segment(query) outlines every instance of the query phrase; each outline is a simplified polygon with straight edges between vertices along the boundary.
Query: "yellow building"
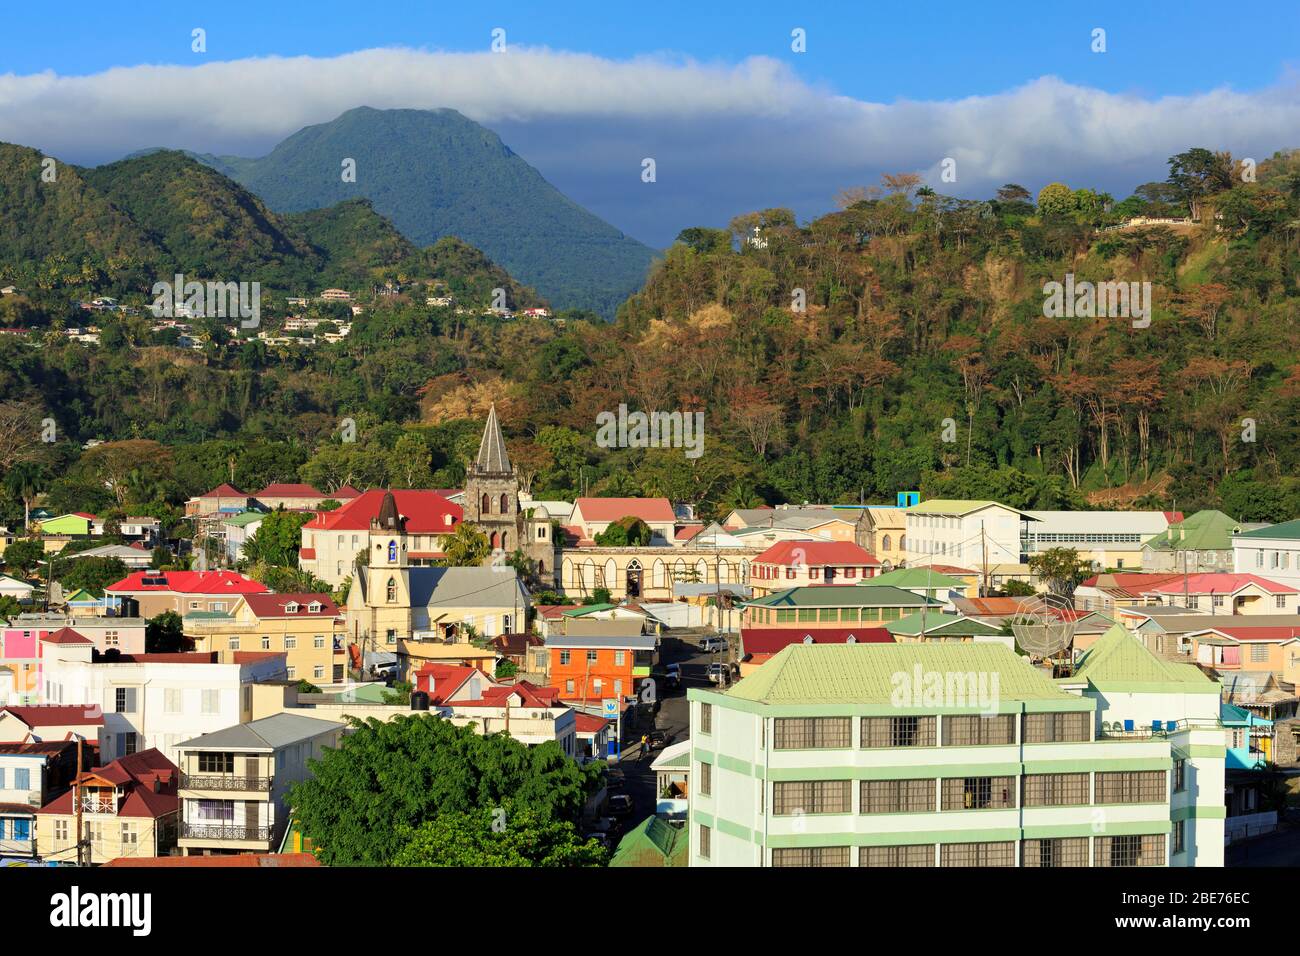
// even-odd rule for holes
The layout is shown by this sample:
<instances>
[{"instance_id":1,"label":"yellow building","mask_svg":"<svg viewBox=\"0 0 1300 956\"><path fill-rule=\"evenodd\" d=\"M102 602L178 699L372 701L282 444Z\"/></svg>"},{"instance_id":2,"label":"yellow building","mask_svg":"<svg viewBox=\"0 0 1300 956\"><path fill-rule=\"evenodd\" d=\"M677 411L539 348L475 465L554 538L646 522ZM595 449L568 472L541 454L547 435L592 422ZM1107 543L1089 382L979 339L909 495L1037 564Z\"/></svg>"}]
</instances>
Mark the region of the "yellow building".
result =
<instances>
[{"instance_id":1,"label":"yellow building","mask_svg":"<svg viewBox=\"0 0 1300 956\"><path fill-rule=\"evenodd\" d=\"M233 663L237 652L285 652L287 675L290 679L304 679L316 684L343 683L347 673L347 653L344 613L327 593L267 594L240 595L230 612L192 612L184 617L184 633L195 640L196 651L218 651L220 663Z\"/></svg>"}]
</instances>

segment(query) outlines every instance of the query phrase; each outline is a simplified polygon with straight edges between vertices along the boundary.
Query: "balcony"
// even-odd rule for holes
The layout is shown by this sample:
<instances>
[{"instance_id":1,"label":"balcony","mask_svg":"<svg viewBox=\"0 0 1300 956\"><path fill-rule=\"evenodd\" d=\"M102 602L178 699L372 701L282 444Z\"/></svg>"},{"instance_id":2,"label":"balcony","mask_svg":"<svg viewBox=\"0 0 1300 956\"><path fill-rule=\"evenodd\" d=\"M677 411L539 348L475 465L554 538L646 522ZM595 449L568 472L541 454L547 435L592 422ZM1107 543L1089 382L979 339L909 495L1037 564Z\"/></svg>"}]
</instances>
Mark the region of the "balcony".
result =
<instances>
[{"instance_id":1,"label":"balcony","mask_svg":"<svg viewBox=\"0 0 1300 956\"><path fill-rule=\"evenodd\" d=\"M85 795L81 799L81 808L84 813L99 814L116 814L118 809L116 797L100 797Z\"/></svg>"},{"instance_id":2,"label":"balcony","mask_svg":"<svg viewBox=\"0 0 1300 956\"><path fill-rule=\"evenodd\" d=\"M180 829L180 838L186 839L229 841L246 841L269 842L272 836L273 828L268 826L242 826L230 824L197 824L182 821Z\"/></svg>"},{"instance_id":3,"label":"balcony","mask_svg":"<svg viewBox=\"0 0 1300 956\"><path fill-rule=\"evenodd\" d=\"M180 789L191 790L258 792L270 791L273 778L241 776L230 774L195 774L181 773Z\"/></svg>"}]
</instances>

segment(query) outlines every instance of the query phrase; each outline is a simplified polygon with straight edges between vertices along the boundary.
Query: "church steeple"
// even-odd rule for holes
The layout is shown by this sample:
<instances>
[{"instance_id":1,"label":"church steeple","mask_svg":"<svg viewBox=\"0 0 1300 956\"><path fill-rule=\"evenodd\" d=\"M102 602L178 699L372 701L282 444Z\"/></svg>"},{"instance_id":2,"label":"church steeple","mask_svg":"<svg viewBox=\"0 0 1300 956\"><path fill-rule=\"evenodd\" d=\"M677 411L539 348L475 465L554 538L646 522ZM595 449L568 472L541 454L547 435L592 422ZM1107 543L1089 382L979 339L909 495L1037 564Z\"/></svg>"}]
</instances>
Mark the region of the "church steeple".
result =
<instances>
[{"instance_id":1,"label":"church steeple","mask_svg":"<svg viewBox=\"0 0 1300 956\"><path fill-rule=\"evenodd\" d=\"M393 492L388 490L381 502L381 506L371 528L375 530L391 533L405 534L406 528L406 518L399 513Z\"/></svg>"},{"instance_id":2,"label":"church steeple","mask_svg":"<svg viewBox=\"0 0 1300 956\"><path fill-rule=\"evenodd\" d=\"M513 473L495 409L495 403L492 403L476 460L472 471L480 475L490 475L505 476Z\"/></svg>"}]
</instances>

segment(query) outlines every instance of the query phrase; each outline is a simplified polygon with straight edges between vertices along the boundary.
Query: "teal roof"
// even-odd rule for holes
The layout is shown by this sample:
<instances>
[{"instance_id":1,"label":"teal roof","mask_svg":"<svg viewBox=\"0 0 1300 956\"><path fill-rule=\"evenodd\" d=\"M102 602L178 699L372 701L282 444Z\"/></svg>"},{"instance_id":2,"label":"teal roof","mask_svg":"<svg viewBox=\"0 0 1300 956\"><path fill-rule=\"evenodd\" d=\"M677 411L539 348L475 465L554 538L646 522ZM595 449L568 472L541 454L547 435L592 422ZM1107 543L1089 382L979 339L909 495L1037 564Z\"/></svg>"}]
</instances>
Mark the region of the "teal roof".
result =
<instances>
[{"instance_id":1,"label":"teal roof","mask_svg":"<svg viewBox=\"0 0 1300 956\"><path fill-rule=\"evenodd\" d=\"M863 579L856 584L861 587L893 586L908 589L918 588L931 589L948 589L955 588L964 590L967 586L964 581L923 567L899 568L874 577Z\"/></svg>"},{"instance_id":2,"label":"teal roof","mask_svg":"<svg viewBox=\"0 0 1300 956\"><path fill-rule=\"evenodd\" d=\"M222 523L241 528L253 523L263 520L268 516L264 513L255 511L241 513L228 518L224 519Z\"/></svg>"},{"instance_id":3,"label":"teal roof","mask_svg":"<svg viewBox=\"0 0 1300 956\"><path fill-rule=\"evenodd\" d=\"M1117 691L1219 693L1219 685L1194 665L1172 662L1158 657L1145 647L1139 638L1120 624L1109 629L1084 653L1073 676L1062 680L1072 682L1086 680L1100 690L1112 689Z\"/></svg>"},{"instance_id":4,"label":"teal roof","mask_svg":"<svg viewBox=\"0 0 1300 956\"><path fill-rule=\"evenodd\" d=\"M688 865L689 837L685 826L677 826L656 816L651 816L628 832L620 841L609 863L610 866L627 867L684 867Z\"/></svg>"},{"instance_id":5,"label":"teal roof","mask_svg":"<svg viewBox=\"0 0 1300 956\"><path fill-rule=\"evenodd\" d=\"M858 585L795 586L745 603L765 607L881 607L939 605L937 601L891 585L880 585L870 588L864 588Z\"/></svg>"},{"instance_id":6,"label":"teal roof","mask_svg":"<svg viewBox=\"0 0 1300 956\"><path fill-rule=\"evenodd\" d=\"M1237 538L1256 538L1277 539L1300 540L1300 519L1295 519L1266 527L1239 533Z\"/></svg>"},{"instance_id":7,"label":"teal roof","mask_svg":"<svg viewBox=\"0 0 1300 956\"><path fill-rule=\"evenodd\" d=\"M1040 671L1000 643L913 643L905 644L791 644L724 693L725 697L768 704L894 704L899 674L910 675L918 668L926 674L976 674L989 681L996 674L998 698L1003 701L1044 700L1078 703L1080 698L1061 689Z\"/></svg>"},{"instance_id":8,"label":"teal roof","mask_svg":"<svg viewBox=\"0 0 1300 956\"><path fill-rule=\"evenodd\" d=\"M929 611L915 612L897 621L885 622L881 625L892 634L908 636L920 636L924 625L924 634L943 636L986 636L1001 635L1001 629L990 624L956 614L945 614Z\"/></svg>"}]
</instances>

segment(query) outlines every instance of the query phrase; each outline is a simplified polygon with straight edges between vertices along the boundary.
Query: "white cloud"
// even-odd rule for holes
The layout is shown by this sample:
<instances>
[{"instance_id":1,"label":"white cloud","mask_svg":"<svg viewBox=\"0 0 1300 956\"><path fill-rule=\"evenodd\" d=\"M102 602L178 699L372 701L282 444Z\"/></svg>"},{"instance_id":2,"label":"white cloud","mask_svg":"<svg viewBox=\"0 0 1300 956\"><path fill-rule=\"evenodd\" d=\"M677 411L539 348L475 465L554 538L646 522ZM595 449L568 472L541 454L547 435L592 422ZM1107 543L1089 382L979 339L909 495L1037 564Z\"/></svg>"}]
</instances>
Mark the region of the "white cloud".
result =
<instances>
[{"instance_id":1,"label":"white cloud","mask_svg":"<svg viewBox=\"0 0 1300 956\"><path fill-rule=\"evenodd\" d=\"M1300 82L1287 75L1271 88L1247 94L1219 88L1194 95L1153 98L1106 92L1044 77L998 94L945 101L862 102L810 85L779 61L757 56L731 65L656 57L614 61L592 55L515 47L505 54L373 49L331 58L260 58L192 66L135 66L82 77L0 75L0 139L41 148L70 162L99 163L145 147L157 145L256 156L304 125L328 121L350 107L454 108L501 133L504 140L574 198L641 239L663 244L683 225L724 222L732 214L760 206L791 204L804 216L823 211L838 187L877 181L880 172L910 169L931 172L940 191L976 197L1009 180L1036 188L1052 178L1125 195L1136 183L1164 176L1166 157L1193 145L1231 149L1234 155L1262 158L1277 149L1300 144ZM643 156L656 157L660 179L648 192L638 177ZM957 184L937 183L937 169L944 156L957 159Z\"/></svg>"}]
</instances>

